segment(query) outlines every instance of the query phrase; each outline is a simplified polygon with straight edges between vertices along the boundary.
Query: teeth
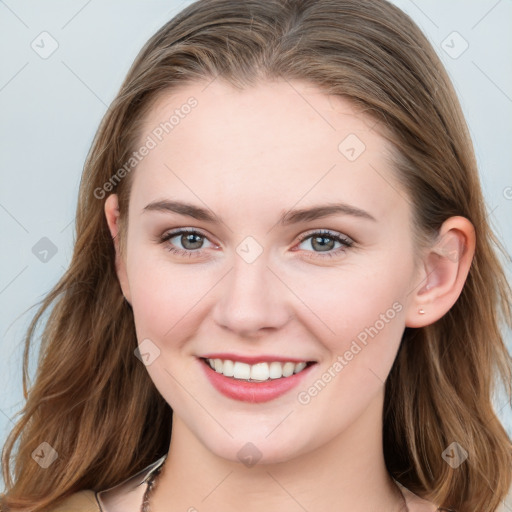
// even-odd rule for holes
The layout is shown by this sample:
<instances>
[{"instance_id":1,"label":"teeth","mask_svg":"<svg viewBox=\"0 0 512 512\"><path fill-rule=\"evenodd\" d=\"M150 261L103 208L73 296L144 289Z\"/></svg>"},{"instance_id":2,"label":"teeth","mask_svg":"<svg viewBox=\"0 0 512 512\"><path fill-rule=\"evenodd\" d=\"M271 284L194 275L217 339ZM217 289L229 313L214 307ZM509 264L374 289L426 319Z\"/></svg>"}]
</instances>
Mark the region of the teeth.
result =
<instances>
[{"instance_id":1,"label":"teeth","mask_svg":"<svg viewBox=\"0 0 512 512\"><path fill-rule=\"evenodd\" d=\"M306 367L307 363L306 362L303 362L295 364L294 371L294 373L298 373L304 369Z\"/></svg>"},{"instance_id":2,"label":"teeth","mask_svg":"<svg viewBox=\"0 0 512 512\"><path fill-rule=\"evenodd\" d=\"M281 378L282 376L282 363L278 362L271 362L269 366L269 375L271 379Z\"/></svg>"},{"instance_id":3,"label":"teeth","mask_svg":"<svg viewBox=\"0 0 512 512\"><path fill-rule=\"evenodd\" d=\"M275 361L270 363L263 362L252 365L236 361L216 359L207 359L208 363L216 372L228 377L232 377L236 379L256 381L265 381L269 379L276 379L290 376L301 371L306 367L307 363L303 362L298 363L288 362L283 363Z\"/></svg>"},{"instance_id":4,"label":"teeth","mask_svg":"<svg viewBox=\"0 0 512 512\"><path fill-rule=\"evenodd\" d=\"M227 361L224 361L219 372L223 373L225 376L232 377L234 376L234 365L233 361L229 360L225 360Z\"/></svg>"},{"instance_id":5,"label":"teeth","mask_svg":"<svg viewBox=\"0 0 512 512\"><path fill-rule=\"evenodd\" d=\"M292 376L295 368L295 364L290 362L286 362L283 366L283 377L287 377Z\"/></svg>"},{"instance_id":6,"label":"teeth","mask_svg":"<svg viewBox=\"0 0 512 512\"><path fill-rule=\"evenodd\" d=\"M233 373L233 377L239 379L250 379L251 370L251 366L247 364L239 362L235 362L234 365ZM223 373L221 368L221 371L215 370L219 373Z\"/></svg>"}]
</instances>

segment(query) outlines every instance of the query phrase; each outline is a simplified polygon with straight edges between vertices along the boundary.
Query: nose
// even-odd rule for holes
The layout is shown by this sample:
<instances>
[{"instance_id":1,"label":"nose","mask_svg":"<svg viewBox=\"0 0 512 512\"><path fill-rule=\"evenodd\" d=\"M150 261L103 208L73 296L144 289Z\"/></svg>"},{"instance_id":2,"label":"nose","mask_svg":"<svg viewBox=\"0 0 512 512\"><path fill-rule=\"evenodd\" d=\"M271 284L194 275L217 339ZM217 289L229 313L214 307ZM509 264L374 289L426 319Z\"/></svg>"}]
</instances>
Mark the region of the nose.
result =
<instances>
[{"instance_id":1,"label":"nose","mask_svg":"<svg viewBox=\"0 0 512 512\"><path fill-rule=\"evenodd\" d=\"M230 331L240 337L260 337L270 331L282 328L292 316L290 299L292 294L274 270L269 267L266 259L260 256L255 262L249 263L236 256L233 268L223 280L223 284L219 290L220 298L214 306L214 319L219 326Z\"/></svg>"}]
</instances>

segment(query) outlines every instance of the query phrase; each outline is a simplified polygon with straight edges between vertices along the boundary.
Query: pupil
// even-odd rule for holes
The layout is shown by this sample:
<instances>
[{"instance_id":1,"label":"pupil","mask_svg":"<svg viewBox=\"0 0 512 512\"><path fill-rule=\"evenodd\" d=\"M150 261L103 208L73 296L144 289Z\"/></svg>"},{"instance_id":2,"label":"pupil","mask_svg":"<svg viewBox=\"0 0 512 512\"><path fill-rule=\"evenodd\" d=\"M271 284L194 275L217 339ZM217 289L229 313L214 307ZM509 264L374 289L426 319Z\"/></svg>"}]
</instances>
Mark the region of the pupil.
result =
<instances>
[{"instance_id":1,"label":"pupil","mask_svg":"<svg viewBox=\"0 0 512 512\"><path fill-rule=\"evenodd\" d=\"M192 245L197 244L201 244L201 238L199 235L191 233L192 234L185 235L181 238L185 240L185 243L182 242L184 246L185 247L189 249L199 248L195 246L193 247L187 247L187 244L191 243ZM198 239L194 243L194 238Z\"/></svg>"},{"instance_id":2,"label":"pupil","mask_svg":"<svg viewBox=\"0 0 512 512\"><path fill-rule=\"evenodd\" d=\"M324 241L327 240L331 240L331 243L320 243L319 247L323 252L323 250L332 248L332 245L334 242L330 237L326 236L322 236L320 237L314 237L312 241L312 244L314 248L316 243L316 242L320 240Z\"/></svg>"}]
</instances>

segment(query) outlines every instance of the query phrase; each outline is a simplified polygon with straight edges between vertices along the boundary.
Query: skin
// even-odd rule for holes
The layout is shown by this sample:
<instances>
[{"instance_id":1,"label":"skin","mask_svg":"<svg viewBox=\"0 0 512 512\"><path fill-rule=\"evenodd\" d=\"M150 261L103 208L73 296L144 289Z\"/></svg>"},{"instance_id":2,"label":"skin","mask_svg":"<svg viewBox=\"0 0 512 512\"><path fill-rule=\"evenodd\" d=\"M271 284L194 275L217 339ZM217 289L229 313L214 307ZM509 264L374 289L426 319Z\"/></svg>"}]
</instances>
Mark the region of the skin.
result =
<instances>
[{"instance_id":1,"label":"skin","mask_svg":"<svg viewBox=\"0 0 512 512\"><path fill-rule=\"evenodd\" d=\"M351 511L400 510L401 499L385 467L381 435L384 385L396 355L404 328L426 326L446 314L461 292L474 252L474 231L468 219L453 216L442 225L440 237L458 256L447 257L438 244L422 251L420 260L414 260L411 206L395 178L388 158L390 147L372 120L358 113L347 100L329 96L308 83L277 81L239 91L218 79L207 85L199 82L163 95L147 117L141 141L192 95L199 103L133 170L125 251L120 252L118 233L120 221L116 195L108 196L104 211L117 251L116 266L123 293L132 306L139 343L148 338L161 352L146 370L174 413L169 455L151 500L151 511L239 511L254 512L264 510ZM204 376L198 357L211 352L229 352L247 355L274 354L318 361L299 387L272 401L259 404L242 403L219 394ZM357 335L373 324L395 304L400 310L307 405L298 402L297 394L313 385L351 345ZM370 213L374 220L341 213L288 226L278 224L279 217L290 209L342 201ZM143 210L153 200L182 200L209 209L224 220L216 224L170 212ZM328 249L297 237L326 229L354 241L352 247L336 253L341 244L327 238ZM356 160L350 162L337 146L350 134L355 134L367 147ZM235 249L250 235L264 251L250 264ZM250 441L262 455L257 464L248 468L238 459L237 452ZM159 238L177 228L196 228L203 237L191 243L178 235L163 244ZM432 505L407 493L410 512L436 509ZM168 251L171 246L203 253L184 257Z\"/></svg>"}]
</instances>

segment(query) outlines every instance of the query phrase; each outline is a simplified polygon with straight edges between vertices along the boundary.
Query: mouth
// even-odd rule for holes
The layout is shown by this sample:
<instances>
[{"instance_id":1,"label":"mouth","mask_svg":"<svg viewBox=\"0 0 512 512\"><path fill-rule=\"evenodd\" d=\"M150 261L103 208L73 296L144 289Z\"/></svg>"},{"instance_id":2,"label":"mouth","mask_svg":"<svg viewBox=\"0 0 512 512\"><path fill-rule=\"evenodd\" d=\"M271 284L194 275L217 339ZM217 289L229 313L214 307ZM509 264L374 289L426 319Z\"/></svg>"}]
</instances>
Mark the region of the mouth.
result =
<instances>
[{"instance_id":1,"label":"mouth","mask_svg":"<svg viewBox=\"0 0 512 512\"><path fill-rule=\"evenodd\" d=\"M199 357L198 360L208 381L219 393L232 400L256 404L270 401L288 393L303 381L317 363L316 361L278 361L273 357L265 357L266 361L258 361L258 358L250 357L244 357L245 361L250 360L253 364L237 360L206 357Z\"/></svg>"},{"instance_id":2,"label":"mouth","mask_svg":"<svg viewBox=\"0 0 512 512\"><path fill-rule=\"evenodd\" d=\"M294 375L298 374L316 363L316 361L263 361L252 364L247 363L230 359L208 358L201 358L201 360L208 366L217 373L234 380L255 383L263 383L271 381L290 378Z\"/></svg>"}]
</instances>

